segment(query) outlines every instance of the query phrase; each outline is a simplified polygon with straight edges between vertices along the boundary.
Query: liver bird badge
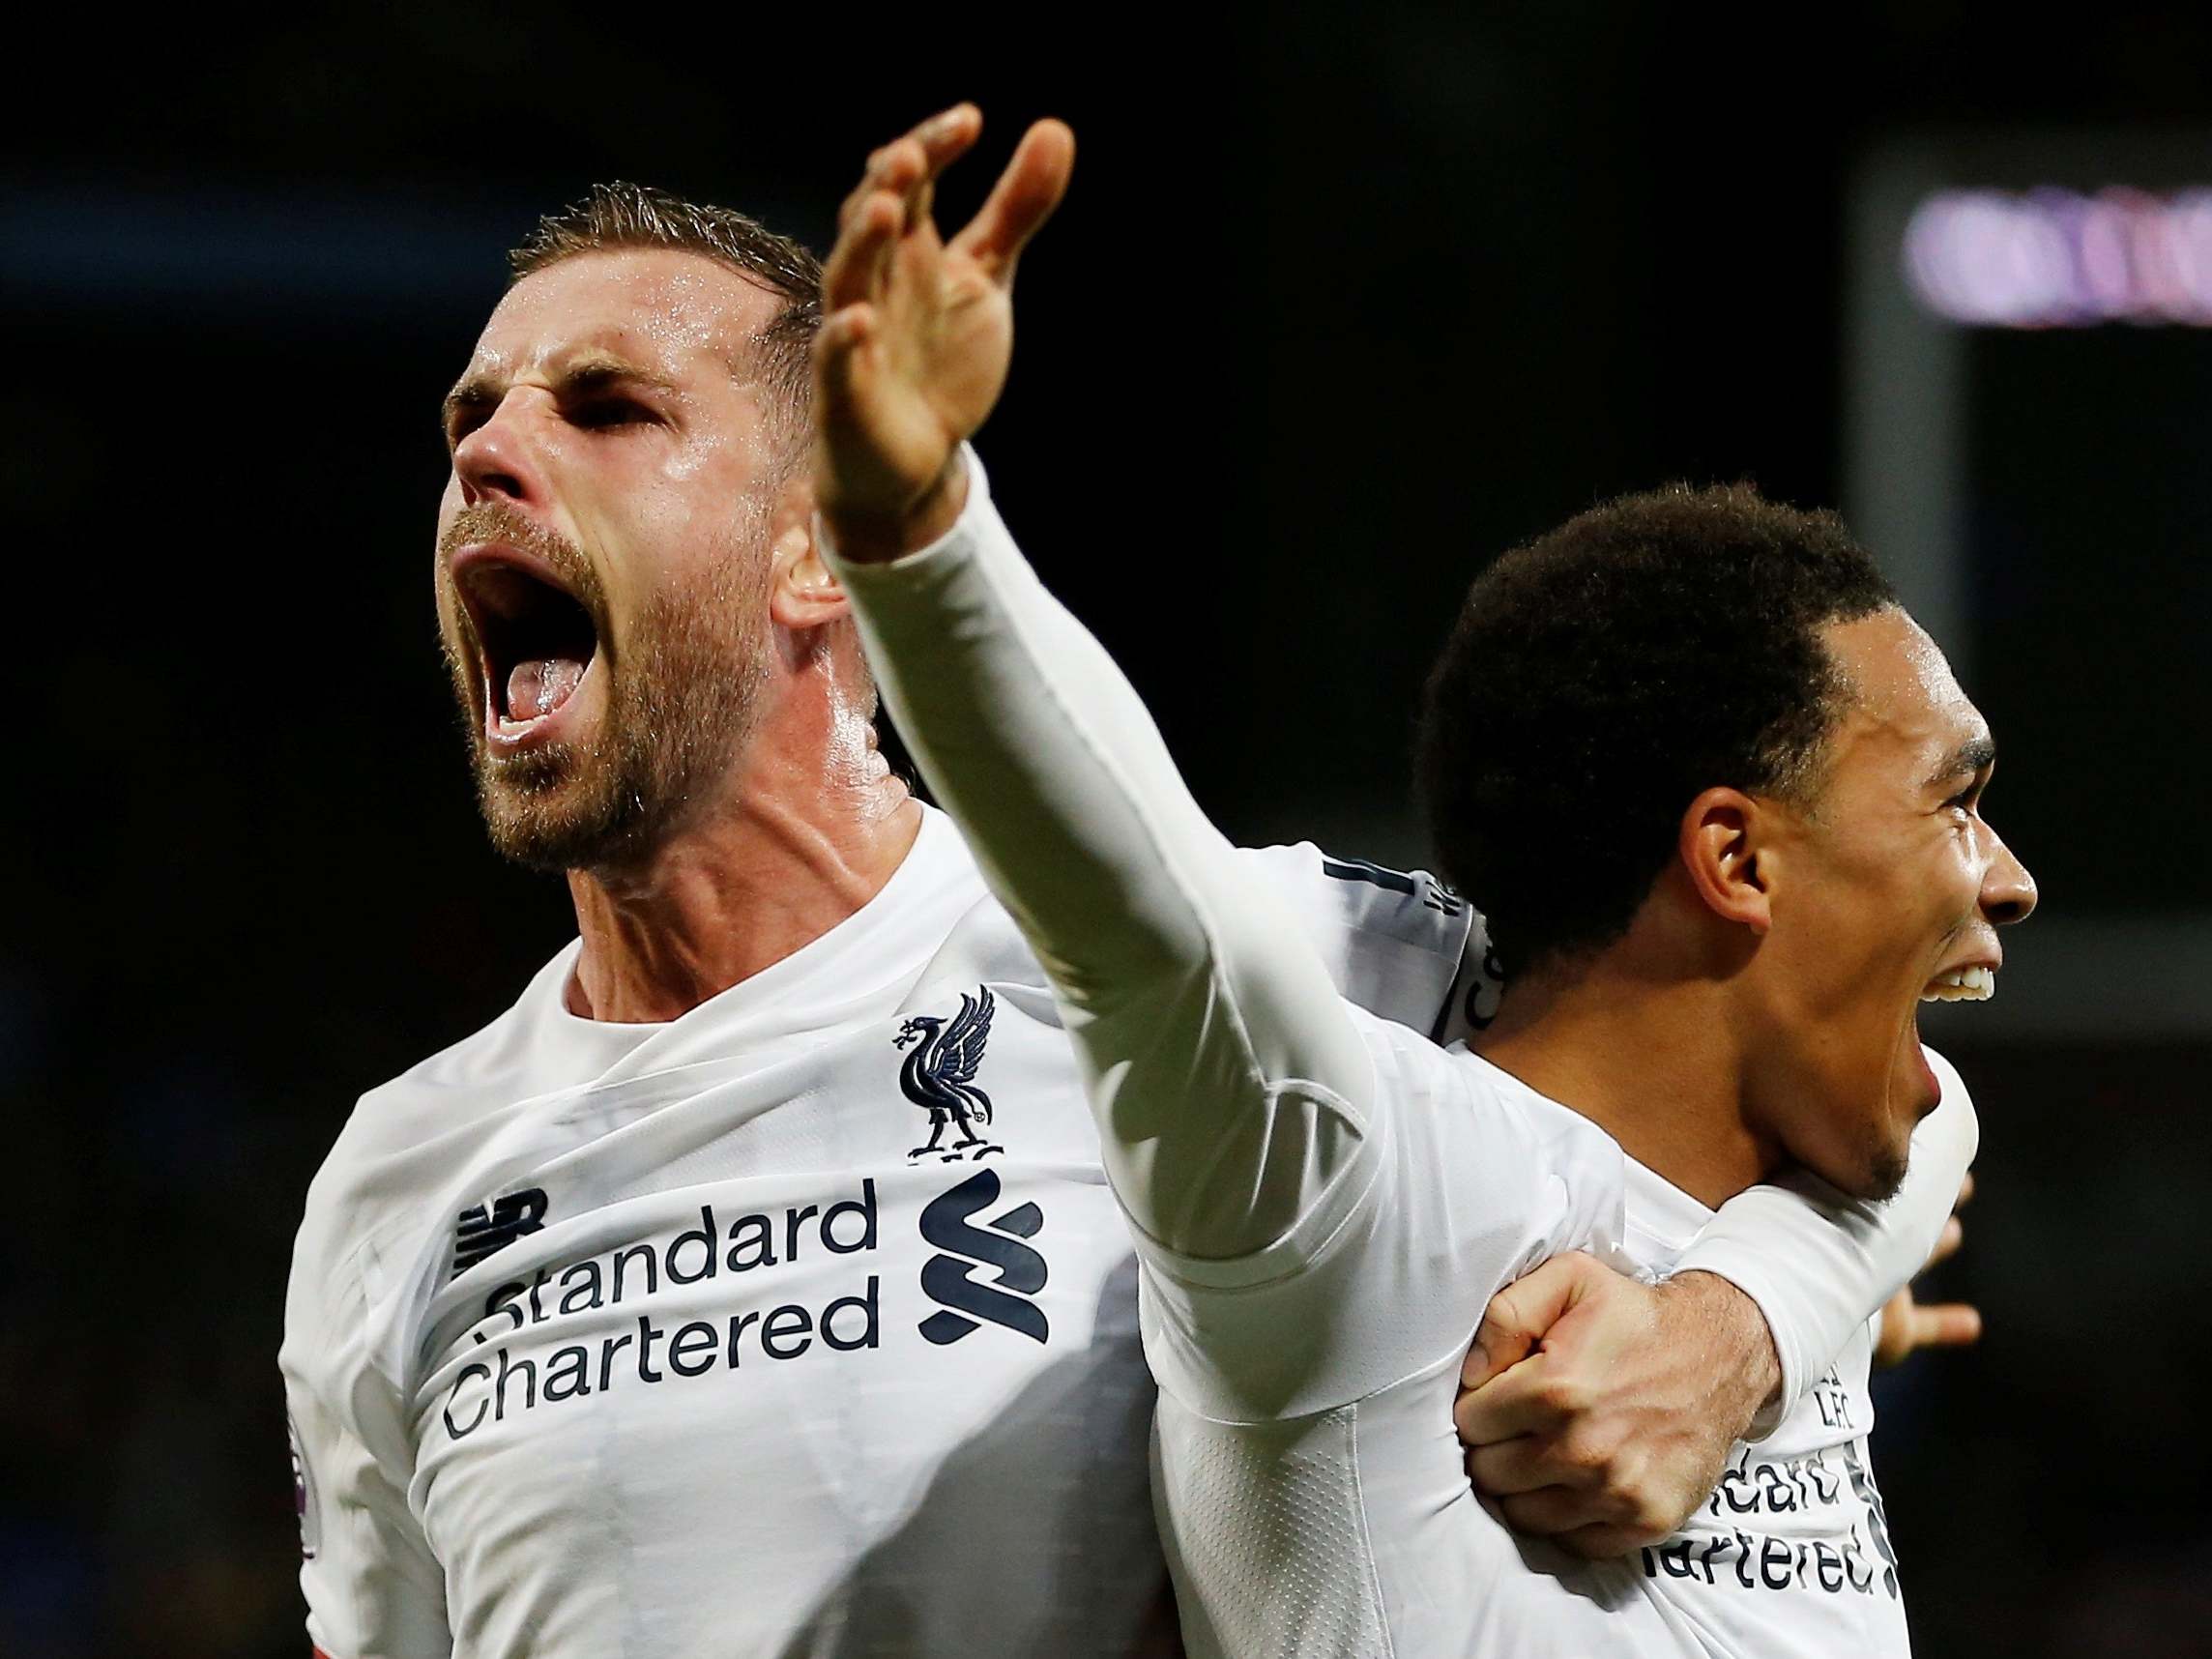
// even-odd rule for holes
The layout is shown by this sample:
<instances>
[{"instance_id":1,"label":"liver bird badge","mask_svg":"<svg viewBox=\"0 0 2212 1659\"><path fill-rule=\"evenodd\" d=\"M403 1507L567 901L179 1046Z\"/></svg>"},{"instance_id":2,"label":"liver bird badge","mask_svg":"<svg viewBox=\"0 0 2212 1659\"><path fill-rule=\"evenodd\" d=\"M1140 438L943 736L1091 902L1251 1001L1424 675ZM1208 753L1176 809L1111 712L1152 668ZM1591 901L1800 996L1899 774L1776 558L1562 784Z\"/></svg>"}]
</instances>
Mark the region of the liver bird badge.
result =
<instances>
[{"instance_id":1,"label":"liver bird badge","mask_svg":"<svg viewBox=\"0 0 2212 1659\"><path fill-rule=\"evenodd\" d=\"M995 1011L995 1000L988 988L979 986L975 997L962 992L960 1009L947 1019L928 1014L906 1018L894 1038L894 1047L909 1051L900 1071L900 1086L907 1098L929 1115L931 1131L928 1141L908 1153L910 1163L934 1152L943 1162L983 1157L1004 1148L982 1139L975 1126L991 1124L994 1110L988 1093L974 1086ZM949 1146L944 1145L947 1127L956 1128L957 1136Z\"/></svg>"}]
</instances>

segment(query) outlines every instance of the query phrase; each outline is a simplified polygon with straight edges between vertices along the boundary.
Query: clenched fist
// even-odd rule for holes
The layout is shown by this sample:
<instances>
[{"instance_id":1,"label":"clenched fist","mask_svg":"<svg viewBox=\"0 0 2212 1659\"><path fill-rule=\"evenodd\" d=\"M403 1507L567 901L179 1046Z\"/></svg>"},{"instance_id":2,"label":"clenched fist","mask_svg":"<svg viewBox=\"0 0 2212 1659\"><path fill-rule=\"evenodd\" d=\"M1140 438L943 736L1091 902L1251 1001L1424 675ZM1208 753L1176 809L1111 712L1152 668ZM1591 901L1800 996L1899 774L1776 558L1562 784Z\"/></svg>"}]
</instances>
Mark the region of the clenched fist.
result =
<instances>
[{"instance_id":1,"label":"clenched fist","mask_svg":"<svg viewBox=\"0 0 2212 1659\"><path fill-rule=\"evenodd\" d=\"M1557 1257L1493 1297L1465 1368L1454 1416L1475 1489L1496 1499L1510 1525L1592 1557L1621 1554L1670 1535L1711 1491L1733 1445L1779 1384L1780 1367L1763 1316L1748 1295L1718 1276L1693 1271L1653 1288L1618 1274L1585 1254Z\"/></svg>"}]
</instances>

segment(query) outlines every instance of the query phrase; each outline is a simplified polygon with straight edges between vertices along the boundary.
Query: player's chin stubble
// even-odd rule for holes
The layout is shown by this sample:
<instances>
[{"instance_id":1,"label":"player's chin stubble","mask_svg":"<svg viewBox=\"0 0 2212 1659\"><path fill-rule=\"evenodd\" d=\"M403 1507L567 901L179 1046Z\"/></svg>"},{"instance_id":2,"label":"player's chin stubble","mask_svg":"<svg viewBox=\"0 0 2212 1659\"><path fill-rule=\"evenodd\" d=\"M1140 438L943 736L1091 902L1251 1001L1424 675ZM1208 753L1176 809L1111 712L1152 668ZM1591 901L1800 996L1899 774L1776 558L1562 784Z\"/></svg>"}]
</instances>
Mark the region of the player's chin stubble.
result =
<instances>
[{"instance_id":1,"label":"player's chin stubble","mask_svg":"<svg viewBox=\"0 0 2212 1659\"><path fill-rule=\"evenodd\" d=\"M1857 1196L1874 1202L1886 1202L1897 1194L1906 1177L1908 1151L1885 1144L1874 1149L1870 1164L1866 1190Z\"/></svg>"},{"instance_id":2,"label":"player's chin stubble","mask_svg":"<svg viewBox=\"0 0 2212 1659\"><path fill-rule=\"evenodd\" d=\"M471 685L448 648L471 747L479 802L494 851L519 864L550 872L634 867L684 825L690 812L713 794L739 758L755 722L769 646L760 575L765 559L758 554L718 560L709 578L687 590L655 595L629 632L630 647L618 667L602 643L589 673L607 677L597 734L586 742L544 744L513 756L491 754L474 713Z\"/></svg>"}]
</instances>

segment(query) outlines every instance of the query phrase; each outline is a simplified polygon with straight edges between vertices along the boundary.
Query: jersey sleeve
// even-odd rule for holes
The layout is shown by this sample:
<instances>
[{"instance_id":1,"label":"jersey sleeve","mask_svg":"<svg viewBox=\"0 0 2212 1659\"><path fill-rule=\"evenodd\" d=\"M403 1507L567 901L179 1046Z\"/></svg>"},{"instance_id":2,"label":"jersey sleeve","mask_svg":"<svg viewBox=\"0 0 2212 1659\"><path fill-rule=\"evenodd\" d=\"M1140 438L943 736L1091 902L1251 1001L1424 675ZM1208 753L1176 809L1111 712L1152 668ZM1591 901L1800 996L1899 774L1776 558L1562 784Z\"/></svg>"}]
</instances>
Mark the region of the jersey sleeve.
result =
<instances>
[{"instance_id":1,"label":"jersey sleeve","mask_svg":"<svg viewBox=\"0 0 2212 1659\"><path fill-rule=\"evenodd\" d=\"M331 1659L450 1659L454 1644L447 1624L443 1572L407 1502L406 1486L413 1460L397 1392L371 1361L363 1287L350 1255L334 1243L319 1181L295 1248L280 1360L290 1430L302 1545L301 1581L312 1646Z\"/></svg>"},{"instance_id":2,"label":"jersey sleeve","mask_svg":"<svg viewBox=\"0 0 2212 1659\"><path fill-rule=\"evenodd\" d=\"M1798 1172L1736 1195L1722 1208L1677 1261L1675 1271L1706 1270L1727 1278L1758 1302L1773 1334L1783 1379L1778 1396L1755 1422L1748 1438L1756 1441L1774 1430L1796 1400L1816 1382L1859 1327L1926 1265L1978 1148L1978 1119L1965 1084L1951 1064L1933 1051L1923 1050L1942 1088L1941 1102L1913 1134L1905 1182L1886 1203L1855 1200L1810 1174Z\"/></svg>"},{"instance_id":3,"label":"jersey sleeve","mask_svg":"<svg viewBox=\"0 0 2212 1659\"><path fill-rule=\"evenodd\" d=\"M1334 856L1309 843L1248 850L1241 855L1295 917L1340 994L1358 1006L1447 1044L1471 1036L1494 1018L1502 979L1480 915L1450 888L1426 872L1398 870L1358 859Z\"/></svg>"},{"instance_id":4,"label":"jersey sleeve","mask_svg":"<svg viewBox=\"0 0 2212 1659\"><path fill-rule=\"evenodd\" d=\"M1149 1259L1144 1327L1147 1357L1159 1383L1179 1402L1217 1423L1281 1421L1331 1411L1447 1367L1456 1372L1489 1299L1499 1289L1560 1252L1584 1248L1613 1260L1621 1236L1622 1153L1601 1128L1465 1053L1446 1053L1410 1031L1372 1022L1364 1027L1385 1110L1376 1113L1379 1152L1374 1182L1322 1249L1277 1246L1233 1262Z\"/></svg>"},{"instance_id":5,"label":"jersey sleeve","mask_svg":"<svg viewBox=\"0 0 2212 1659\"><path fill-rule=\"evenodd\" d=\"M1321 962L1272 892L1253 876L1190 798L1142 703L1095 640L1044 591L992 509L983 471L968 454L969 502L951 533L931 548L886 566L848 566L824 546L849 592L883 693L937 799L959 823L987 881L1045 967L1083 1070L1113 1188L1145 1245L1191 1258L1238 1258L1286 1238L1324 1236L1374 1177L1373 1079L1367 1052Z\"/></svg>"},{"instance_id":6,"label":"jersey sleeve","mask_svg":"<svg viewBox=\"0 0 2212 1659\"><path fill-rule=\"evenodd\" d=\"M1403 1030L1354 1016L1320 949L1269 883L1214 830L1186 789L1140 700L1096 641L1045 592L998 519L971 456L969 504L952 532L932 548L886 566L850 567L825 549L847 587L886 699L939 801L958 820L985 876L1046 969L1083 1068L1112 1184L1136 1232L1155 1313L1166 1302L1199 1371L1229 1367L1256 1409L1280 1412L1300 1385L1360 1392L1400 1363L1400 1348L1464 1345L1490 1293L1586 1211L1618 1210L1618 1150L1593 1125L1531 1094L1528 1111L1470 1079L1503 1075ZM1455 972L1454 949L1434 950L1429 926L1399 911L1412 937L1396 973L1433 1012ZM1420 894L1353 878L1340 888L1423 903ZM1439 1295L1468 1303L1439 1325ZM1312 1361L1324 1353L1347 1362L1324 1377Z\"/></svg>"},{"instance_id":7,"label":"jersey sleeve","mask_svg":"<svg viewBox=\"0 0 2212 1659\"><path fill-rule=\"evenodd\" d=\"M1978 1144L1978 1121L1964 1083L1933 1051L1929 1061L1943 1082L1943 1101L1915 1133L1906 1181L1887 1204L1858 1202L1801 1171L1750 1189L1726 1203L1675 1268L1709 1270L1729 1279L1758 1301L1774 1336L1784 1377L1781 1391L1754 1426L1754 1439L1768 1433L1835 1360L1855 1330L1922 1266L1936 1241ZM1341 993L1361 1007L1430 1035L1441 1045L1471 1040L1496 1017L1504 978L1480 913L1427 873L1398 871L1301 845L1258 849L1244 855L1296 917Z\"/></svg>"}]
</instances>

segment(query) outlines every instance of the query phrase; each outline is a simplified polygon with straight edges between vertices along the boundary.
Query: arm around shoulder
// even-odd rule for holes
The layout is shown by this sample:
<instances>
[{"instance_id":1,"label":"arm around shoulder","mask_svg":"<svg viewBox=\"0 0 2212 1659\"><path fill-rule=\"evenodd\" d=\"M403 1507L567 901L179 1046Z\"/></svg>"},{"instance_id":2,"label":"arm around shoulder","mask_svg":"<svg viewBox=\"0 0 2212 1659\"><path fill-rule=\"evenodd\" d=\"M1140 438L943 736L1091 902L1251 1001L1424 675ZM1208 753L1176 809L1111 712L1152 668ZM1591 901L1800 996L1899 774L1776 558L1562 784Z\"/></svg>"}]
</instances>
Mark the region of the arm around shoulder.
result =
<instances>
[{"instance_id":1,"label":"arm around shoulder","mask_svg":"<svg viewBox=\"0 0 2212 1659\"><path fill-rule=\"evenodd\" d=\"M1046 968L1086 1067L1116 1192L1148 1239L1172 1255L1213 1260L1240 1256L1281 1238L1361 1154L1372 1071L1365 1048L1317 954L1192 800L1143 703L1098 642L1047 594L998 518L981 470L971 455L968 501L951 532L935 545L889 565L853 566L825 551L846 586L886 698L941 801L959 823L988 880Z\"/></svg>"},{"instance_id":2,"label":"arm around shoulder","mask_svg":"<svg viewBox=\"0 0 2212 1659\"><path fill-rule=\"evenodd\" d=\"M1942 1101L1914 1132L1907 1171L1899 1191L1884 1203L1854 1199L1814 1177L1798 1172L1739 1194L1723 1207L1677 1262L1677 1272L1704 1271L1731 1281L1758 1304L1771 1329L1782 1374L1778 1395L1753 1423L1752 1440L1771 1431L1867 1321L1928 1262L1979 1146L1978 1119L1965 1083L1947 1061L1928 1050L1929 1062L1942 1085Z\"/></svg>"}]
</instances>

